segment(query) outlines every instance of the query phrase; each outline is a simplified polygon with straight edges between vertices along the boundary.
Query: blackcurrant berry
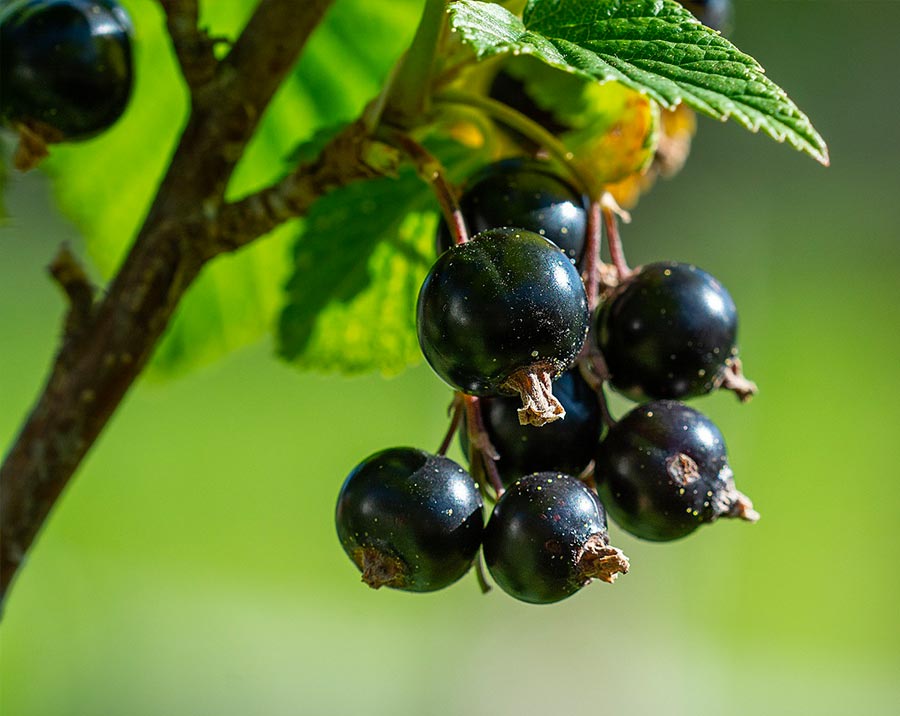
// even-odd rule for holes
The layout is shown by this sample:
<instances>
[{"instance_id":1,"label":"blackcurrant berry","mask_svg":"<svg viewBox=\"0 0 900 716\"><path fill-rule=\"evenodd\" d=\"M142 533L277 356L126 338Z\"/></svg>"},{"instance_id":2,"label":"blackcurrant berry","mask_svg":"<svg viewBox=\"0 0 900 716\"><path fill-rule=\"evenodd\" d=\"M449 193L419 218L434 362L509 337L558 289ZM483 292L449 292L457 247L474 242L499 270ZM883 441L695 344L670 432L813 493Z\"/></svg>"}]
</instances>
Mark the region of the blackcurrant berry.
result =
<instances>
[{"instance_id":1,"label":"blackcurrant berry","mask_svg":"<svg viewBox=\"0 0 900 716\"><path fill-rule=\"evenodd\" d=\"M701 23L713 29L721 31L725 31L729 29L732 13L731 0L681 0L681 4L693 13Z\"/></svg>"},{"instance_id":2,"label":"blackcurrant berry","mask_svg":"<svg viewBox=\"0 0 900 716\"><path fill-rule=\"evenodd\" d=\"M473 234L499 227L517 227L539 234L552 241L574 262L580 260L584 248L587 220L586 199L568 183L553 173L546 163L534 160L510 159L489 165L471 179L461 197L460 206L467 229ZM446 225L443 221L438 232L438 254L453 246L453 239Z\"/></svg>"},{"instance_id":3,"label":"blackcurrant berry","mask_svg":"<svg viewBox=\"0 0 900 716\"><path fill-rule=\"evenodd\" d=\"M428 363L447 383L464 392L478 396L520 394L523 405L518 415L523 423L543 424L564 416L564 411L552 394L550 382L570 366L583 345L589 322L584 286L574 265L548 240L536 234L519 229L495 229L480 233L468 242L453 247L440 256L425 279L417 301L417 327L419 342Z\"/></svg>"},{"instance_id":4,"label":"blackcurrant berry","mask_svg":"<svg viewBox=\"0 0 900 716\"><path fill-rule=\"evenodd\" d=\"M471 566L481 542L484 520L482 499L477 486L469 474L453 461L412 448L393 448L374 454L358 465L347 478L338 497L336 516L337 533L344 550L361 571L363 581L373 588L384 586L412 592L426 592L444 588L459 579Z\"/></svg>"},{"instance_id":5,"label":"blackcurrant berry","mask_svg":"<svg viewBox=\"0 0 900 716\"><path fill-rule=\"evenodd\" d=\"M576 367L562 374L553 384L553 392L566 412L566 418L540 428L520 424L517 414L519 399L501 397L481 399L481 407L486 430L493 446L501 457L495 463L505 486L528 474L541 471L552 471L578 475L583 471L594 458L602 427L600 410L597 395L585 381ZM464 454L468 454L468 436L465 423L460 432L460 441Z\"/></svg>"},{"instance_id":6,"label":"blackcurrant berry","mask_svg":"<svg viewBox=\"0 0 900 716\"><path fill-rule=\"evenodd\" d=\"M611 428L598 449L595 471L599 494L615 522L637 537L657 541L673 540L689 534L702 524L724 517L737 517L753 522L759 517L748 498L736 490L732 471L728 463L724 438L714 423L697 411L677 401L656 401L634 408Z\"/></svg>"},{"instance_id":7,"label":"blackcurrant berry","mask_svg":"<svg viewBox=\"0 0 900 716\"><path fill-rule=\"evenodd\" d=\"M125 110L132 88L131 23L125 11L112 0L21 0L7 6L0 18L0 113L4 122L23 125L47 141L57 141L87 138L111 126Z\"/></svg>"},{"instance_id":8,"label":"blackcurrant berry","mask_svg":"<svg viewBox=\"0 0 900 716\"><path fill-rule=\"evenodd\" d=\"M520 479L507 490L497 503L485 530L483 550L486 564L493 578L504 591L522 601L540 604L556 602L573 594L595 578L611 583L619 573L627 573L629 565L626 557L619 550L609 546L605 510L596 495L576 478L557 473L543 472Z\"/></svg>"},{"instance_id":9,"label":"blackcurrant berry","mask_svg":"<svg viewBox=\"0 0 900 716\"><path fill-rule=\"evenodd\" d=\"M737 313L732 297L715 278L694 266L672 262L646 265L621 285L601 307L596 316L594 338L605 359L613 387L636 400L659 398L686 398L704 394L721 384L725 372L736 355Z\"/></svg>"}]
</instances>

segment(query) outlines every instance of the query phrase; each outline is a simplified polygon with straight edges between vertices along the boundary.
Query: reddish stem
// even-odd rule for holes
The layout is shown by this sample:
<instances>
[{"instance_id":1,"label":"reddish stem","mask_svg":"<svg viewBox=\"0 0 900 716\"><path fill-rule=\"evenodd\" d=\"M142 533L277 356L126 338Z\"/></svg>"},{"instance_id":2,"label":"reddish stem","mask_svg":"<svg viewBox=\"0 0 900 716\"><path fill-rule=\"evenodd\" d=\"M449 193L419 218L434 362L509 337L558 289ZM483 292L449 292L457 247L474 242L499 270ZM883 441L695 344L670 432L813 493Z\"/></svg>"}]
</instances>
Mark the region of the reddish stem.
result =
<instances>
[{"instance_id":1,"label":"reddish stem","mask_svg":"<svg viewBox=\"0 0 900 716\"><path fill-rule=\"evenodd\" d=\"M601 419L608 428L617 424L610 411L604 389L604 383L608 378L608 373L602 357L594 350L579 360L578 366L582 376L596 394L601 413Z\"/></svg>"},{"instance_id":2,"label":"reddish stem","mask_svg":"<svg viewBox=\"0 0 900 716\"><path fill-rule=\"evenodd\" d=\"M617 271L620 281L624 280L632 273L626 262L619 232L617 219L613 208L604 203L601 207L610 255L611 260Z\"/></svg>"},{"instance_id":3,"label":"reddish stem","mask_svg":"<svg viewBox=\"0 0 900 716\"><path fill-rule=\"evenodd\" d=\"M584 283L588 301L589 308L592 312L599 302L599 275L601 232L601 205L599 200L592 199L590 205L587 219L586 242L584 253L585 261L582 277Z\"/></svg>"},{"instance_id":4,"label":"reddish stem","mask_svg":"<svg viewBox=\"0 0 900 716\"><path fill-rule=\"evenodd\" d=\"M403 151L414 164L420 177L430 185L438 201L447 224L451 230L456 244L468 242L468 233L455 191L446 177L446 171L438 159L431 154L427 149L409 135L398 130L387 129L382 131L388 141Z\"/></svg>"},{"instance_id":5,"label":"reddish stem","mask_svg":"<svg viewBox=\"0 0 900 716\"><path fill-rule=\"evenodd\" d=\"M479 456L498 500L505 491L495 461L500 457L490 440L484 423L479 399L475 396L465 395L464 398L471 452L473 464Z\"/></svg>"},{"instance_id":6,"label":"reddish stem","mask_svg":"<svg viewBox=\"0 0 900 716\"><path fill-rule=\"evenodd\" d=\"M595 461L591 460L587 467L577 476L578 479L595 492L597 488L595 478Z\"/></svg>"},{"instance_id":7,"label":"reddish stem","mask_svg":"<svg viewBox=\"0 0 900 716\"><path fill-rule=\"evenodd\" d=\"M474 563L474 572L480 589L482 594L488 594L492 589L489 583L486 576L480 553L476 557Z\"/></svg>"},{"instance_id":8,"label":"reddish stem","mask_svg":"<svg viewBox=\"0 0 900 716\"><path fill-rule=\"evenodd\" d=\"M461 420L463 409L463 402L460 394L456 393L449 408L451 419L448 429L442 442L437 451L438 455L444 456L447 452Z\"/></svg>"}]
</instances>

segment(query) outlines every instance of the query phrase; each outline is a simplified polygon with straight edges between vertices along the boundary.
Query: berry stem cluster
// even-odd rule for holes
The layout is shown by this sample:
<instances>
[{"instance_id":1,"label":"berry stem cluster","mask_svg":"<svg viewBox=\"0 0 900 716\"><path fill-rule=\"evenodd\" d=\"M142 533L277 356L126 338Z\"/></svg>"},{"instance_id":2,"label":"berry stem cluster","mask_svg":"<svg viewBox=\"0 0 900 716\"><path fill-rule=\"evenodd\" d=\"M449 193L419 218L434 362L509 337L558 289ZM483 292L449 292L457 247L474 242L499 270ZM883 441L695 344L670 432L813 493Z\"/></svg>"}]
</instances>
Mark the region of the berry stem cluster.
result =
<instances>
[{"instance_id":1,"label":"berry stem cluster","mask_svg":"<svg viewBox=\"0 0 900 716\"><path fill-rule=\"evenodd\" d=\"M64 249L49 269L70 302L63 340L42 393L0 468L0 600L55 501L152 355L183 296L209 261L252 243L289 219L304 215L321 195L358 180L394 174L403 156L411 161L438 198L446 225L438 236L439 256L420 289L416 319L419 344L433 370L455 390L450 425L435 456L413 448L392 448L368 457L349 474L338 500L335 520L342 545L369 586L429 592L452 584L475 565L482 589L488 589L478 553L501 589L526 602L547 603L567 598L593 579L608 581L629 570L629 560L608 542L607 510L622 528L649 540L673 540L721 517L759 518L748 499L736 490L721 433L705 416L679 402L724 386L746 400L756 389L743 375L735 343L737 310L721 283L693 266L671 262L628 268L616 218L627 219L603 186L547 127L501 101L445 86L468 63L436 62L444 39L447 0L428 0L415 39L383 91L310 162L301 164L272 185L234 202L225 199L230 179L266 108L334 0L261 0L222 60L213 52L219 41L200 29L198 0L159 0L191 98L188 121L149 212L120 269L104 292L95 291L72 255ZM471 108L533 142L569 176L574 187L540 161L493 164L458 197L439 162L408 131L433 120L431 107ZM92 49L115 54L124 70L110 80L99 71L93 79L107 82L106 106L62 94L70 125L55 126L46 118L66 115L53 105L42 116L20 117L12 106L0 119L17 130L28 162L45 155L48 143L91 136L120 116L131 90L130 20L110 39L97 31ZM30 57L31 42L18 43L19 77L59 64L57 56ZM607 385L640 404L616 422L610 413L605 394ZM459 434L472 474L444 456L455 434ZM92 12L128 18L113 0L89 4ZM4 24L4 39L28 36L28 21ZM599 259L602 229L607 235L612 267ZM496 503L486 525L483 497ZM77 11L87 0L66 0Z\"/></svg>"},{"instance_id":2,"label":"berry stem cluster","mask_svg":"<svg viewBox=\"0 0 900 716\"><path fill-rule=\"evenodd\" d=\"M479 546L493 580L506 593L526 603L547 604L567 598L593 580L610 582L630 569L630 560L608 540L607 511L624 530L646 540L669 541L689 535L702 525L727 517L752 522L760 518L749 499L736 489L722 433L706 416L681 402L726 386L744 398L755 389L742 375L736 344L737 312L731 296L715 278L692 265L666 261L629 269L617 221L630 219L608 192L581 195L550 170L546 162L514 159L487 166L469 180L435 239L439 254L419 292L416 320L420 348L437 375L455 389L450 425L434 460L442 460L464 415L465 429L460 440L471 474L452 467L448 477L482 493L494 505L486 525L478 508L466 517L484 530L466 559L480 567ZM369 585L424 592L449 584L428 574L462 576L453 530L446 533L426 563L407 545L439 541L432 529L419 529L452 513L453 490L434 483L422 503L420 470L409 449L394 448L410 465L371 482L365 479L385 453L370 456L350 473L339 495L336 522L342 545ZM395 142L413 157L445 206L453 193L438 164L409 139ZM606 397L607 385L638 404L619 420L613 418ZM416 500L404 506L404 520L392 520L389 513L408 501L403 493L394 505L380 494L396 482L401 493L415 489ZM600 225L606 228L614 273L600 271ZM470 241L447 240L456 223L477 228ZM372 565L391 565L390 581L371 582ZM385 522L368 522L372 514L382 514Z\"/></svg>"}]
</instances>

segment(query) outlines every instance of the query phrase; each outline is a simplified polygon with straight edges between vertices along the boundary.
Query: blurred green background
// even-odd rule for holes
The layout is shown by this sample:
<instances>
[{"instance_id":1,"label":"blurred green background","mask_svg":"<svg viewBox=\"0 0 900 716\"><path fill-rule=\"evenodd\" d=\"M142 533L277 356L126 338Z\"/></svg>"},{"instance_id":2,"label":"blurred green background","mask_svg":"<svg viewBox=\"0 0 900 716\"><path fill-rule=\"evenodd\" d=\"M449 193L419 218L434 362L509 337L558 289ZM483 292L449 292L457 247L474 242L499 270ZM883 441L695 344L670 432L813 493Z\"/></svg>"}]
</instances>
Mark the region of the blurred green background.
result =
<instances>
[{"instance_id":1,"label":"blurred green background","mask_svg":"<svg viewBox=\"0 0 900 716\"><path fill-rule=\"evenodd\" d=\"M724 429L738 482L764 516L758 525L721 523L671 545L638 542L613 527L613 540L632 558L633 571L613 586L594 584L566 602L543 608L519 604L498 591L481 597L473 577L428 596L365 589L334 536L332 507L343 477L362 457L390 445L438 446L450 393L423 365L391 380L302 374L275 360L269 343L242 350L183 379L141 382L128 398L59 503L11 592L0 629L0 710L4 716L382 714L797 714L896 714L900 709L900 533L899 529L900 317L896 295L900 273L898 97L894 77L900 2L738 2L734 42L758 58L815 122L831 147L831 169L733 125L703 120L688 167L644 199L623 235L631 263L667 258L696 262L722 279L741 309L744 364L763 392L747 407L722 394L694 402ZM61 239L80 245L77 231L57 213L44 176L15 177L6 193L12 219L0 229L0 444L8 445L42 381L59 333L63 301L43 273Z\"/></svg>"}]
</instances>

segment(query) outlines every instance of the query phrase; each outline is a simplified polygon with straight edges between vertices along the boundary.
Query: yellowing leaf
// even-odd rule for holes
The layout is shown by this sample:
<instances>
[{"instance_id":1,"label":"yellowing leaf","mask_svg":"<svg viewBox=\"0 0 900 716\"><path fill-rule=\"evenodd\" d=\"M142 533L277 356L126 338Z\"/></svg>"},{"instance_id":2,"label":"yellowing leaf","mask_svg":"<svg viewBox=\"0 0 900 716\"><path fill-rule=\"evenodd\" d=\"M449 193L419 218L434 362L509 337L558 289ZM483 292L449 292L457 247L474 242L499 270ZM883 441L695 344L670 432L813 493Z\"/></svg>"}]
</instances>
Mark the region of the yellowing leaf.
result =
<instances>
[{"instance_id":1,"label":"yellowing leaf","mask_svg":"<svg viewBox=\"0 0 900 716\"><path fill-rule=\"evenodd\" d=\"M597 110L588 115L592 121L584 128L566 133L562 139L575 156L575 161L585 173L592 175L599 183L607 184L619 181L632 174L644 171L652 160L656 149L659 118L658 106L646 97L617 83L589 84L585 90L589 105Z\"/></svg>"},{"instance_id":2,"label":"yellowing leaf","mask_svg":"<svg viewBox=\"0 0 900 716\"><path fill-rule=\"evenodd\" d=\"M681 170L690 152L692 139L696 129L696 115L692 110L682 104L672 110L663 110L660 115L659 135L656 152L650 166L646 171L634 173L607 187L621 207L629 209L636 205L641 195L650 190L658 177L669 178Z\"/></svg>"}]
</instances>

